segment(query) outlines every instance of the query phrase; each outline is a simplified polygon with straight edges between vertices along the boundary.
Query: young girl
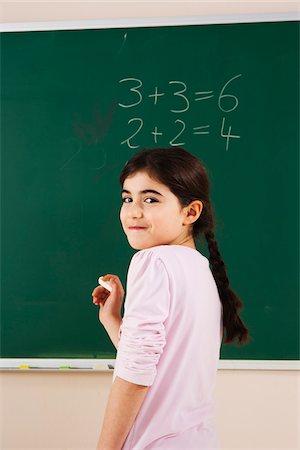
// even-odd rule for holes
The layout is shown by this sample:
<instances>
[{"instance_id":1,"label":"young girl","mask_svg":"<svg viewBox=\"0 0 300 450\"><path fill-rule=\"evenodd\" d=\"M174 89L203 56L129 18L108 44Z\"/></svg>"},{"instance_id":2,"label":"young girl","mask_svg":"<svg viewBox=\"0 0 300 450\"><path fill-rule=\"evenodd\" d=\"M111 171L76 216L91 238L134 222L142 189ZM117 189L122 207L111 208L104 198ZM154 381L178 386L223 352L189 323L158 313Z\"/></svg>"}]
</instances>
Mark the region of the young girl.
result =
<instances>
[{"instance_id":1,"label":"young girl","mask_svg":"<svg viewBox=\"0 0 300 450\"><path fill-rule=\"evenodd\" d=\"M221 343L224 329L226 333L225 344L237 339L240 344L249 341L248 331L238 313L243 303L230 288L225 266L218 249L214 234L214 219L210 199L208 175L203 163L196 157L182 148L173 147L159 149L146 149L137 153L127 162L120 176L122 191L121 223L130 246L138 251L132 257L128 271L123 320L120 313L125 292L117 275L108 274L103 278L112 285L112 293L99 285L93 292L94 303L100 305L99 318L117 349L117 353L112 385L97 449L102 450L203 449L219 449L215 423L214 390ZM210 255L208 259L196 249L195 240L202 235L206 238Z\"/></svg>"}]
</instances>

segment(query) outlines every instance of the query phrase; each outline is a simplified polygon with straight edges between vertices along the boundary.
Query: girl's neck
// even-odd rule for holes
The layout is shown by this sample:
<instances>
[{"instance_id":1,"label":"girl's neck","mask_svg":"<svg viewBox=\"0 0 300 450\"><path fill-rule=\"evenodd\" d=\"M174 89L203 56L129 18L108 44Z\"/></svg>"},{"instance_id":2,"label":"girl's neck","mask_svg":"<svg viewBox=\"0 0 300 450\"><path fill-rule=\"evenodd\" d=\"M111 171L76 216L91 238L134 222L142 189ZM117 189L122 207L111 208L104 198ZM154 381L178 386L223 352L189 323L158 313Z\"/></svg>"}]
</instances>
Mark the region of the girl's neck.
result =
<instances>
[{"instance_id":1,"label":"girl's neck","mask_svg":"<svg viewBox=\"0 0 300 450\"><path fill-rule=\"evenodd\" d=\"M196 248L194 240L190 235L189 237L187 237L181 241L175 242L172 244L177 245L181 245L185 246L190 247L195 250L196 250Z\"/></svg>"}]
</instances>

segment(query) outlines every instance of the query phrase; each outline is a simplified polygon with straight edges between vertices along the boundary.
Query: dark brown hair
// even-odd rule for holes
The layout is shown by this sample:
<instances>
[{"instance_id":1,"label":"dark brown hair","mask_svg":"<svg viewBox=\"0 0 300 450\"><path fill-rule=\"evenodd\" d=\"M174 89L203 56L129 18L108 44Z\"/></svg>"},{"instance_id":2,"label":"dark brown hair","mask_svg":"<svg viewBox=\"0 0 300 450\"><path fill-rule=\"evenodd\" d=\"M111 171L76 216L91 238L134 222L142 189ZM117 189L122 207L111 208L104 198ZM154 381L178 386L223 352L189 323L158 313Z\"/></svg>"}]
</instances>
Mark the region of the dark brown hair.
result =
<instances>
[{"instance_id":1,"label":"dark brown hair","mask_svg":"<svg viewBox=\"0 0 300 450\"><path fill-rule=\"evenodd\" d=\"M239 315L239 311L244 307L240 299L230 288L225 265L220 254L214 233L214 214L210 199L210 187L207 169L199 158L180 147L144 149L136 153L124 166L119 178L122 188L126 178L140 171L146 171L148 175L167 186L178 199L182 207L188 206L191 201L198 199L203 203L203 208L200 216L193 224L192 234L194 239L198 239L205 235L209 252L209 261L223 307L223 325L226 332L225 344L232 342L237 338L240 345L249 342L249 335L248 330Z\"/></svg>"}]
</instances>

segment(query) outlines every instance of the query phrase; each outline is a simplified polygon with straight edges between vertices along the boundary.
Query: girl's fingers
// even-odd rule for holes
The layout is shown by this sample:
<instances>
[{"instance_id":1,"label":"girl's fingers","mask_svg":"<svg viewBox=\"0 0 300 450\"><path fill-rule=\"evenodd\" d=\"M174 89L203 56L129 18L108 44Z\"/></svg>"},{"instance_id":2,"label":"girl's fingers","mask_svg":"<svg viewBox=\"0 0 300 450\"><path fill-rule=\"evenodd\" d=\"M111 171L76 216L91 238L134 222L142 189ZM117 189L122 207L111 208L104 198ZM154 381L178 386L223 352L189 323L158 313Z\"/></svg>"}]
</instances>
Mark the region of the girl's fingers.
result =
<instances>
[{"instance_id":1,"label":"girl's fingers","mask_svg":"<svg viewBox=\"0 0 300 450\"><path fill-rule=\"evenodd\" d=\"M93 301L94 305L104 305L107 299L111 294L115 295L116 291L117 293L119 292L123 296L124 296L124 292L122 284L118 276L117 276L113 274L106 274L103 278L104 281L111 282L111 284L113 288L113 292L108 291L107 289L100 285L95 288L92 293Z\"/></svg>"},{"instance_id":2,"label":"girl's fingers","mask_svg":"<svg viewBox=\"0 0 300 450\"><path fill-rule=\"evenodd\" d=\"M97 297L93 297L93 301L94 300L98 302L100 302L104 300L104 297L95 296Z\"/></svg>"},{"instance_id":3,"label":"girl's fingers","mask_svg":"<svg viewBox=\"0 0 300 450\"><path fill-rule=\"evenodd\" d=\"M109 278L113 280L111 281L114 281L121 292L124 292L122 284L118 276L117 276L113 274L106 274L103 278L104 281L109 281Z\"/></svg>"},{"instance_id":4,"label":"girl's fingers","mask_svg":"<svg viewBox=\"0 0 300 450\"><path fill-rule=\"evenodd\" d=\"M101 299L93 297L93 303L97 305L102 304L100 305L104 305L107 299L107 297L105 298L101 298Z\"/></svg>"},{"instance_id":5,"label":"girl's fingers","mask_svg":"<svg viewBox=\"0 0 300 450\"><path fill-rule=\"evenodd\" d=\"M102 286L98 286L93 290L92 295L93 296L101 296L103 294L108 294L106 293L110 291L108 291Z\"/></svg>"},{"instance_id":6,"label":"girl's fingers","mask_svg":"<svg viewBox=\"0 0 300 450\"><path fill-rule=\"evenodd\" d=\"M104 289L100 290L102 291L96 291L94 290L92 294L93 299L93 303L97 305L102 304L104 304L107 298L109 297L110 293L110 292Z\"/></svg>"},{"instance_id":7,"label":"girl's fingers","mask_svg":"<svg viewBox=\"0 0 300 450\"><path fill-rule=\"evenodd\" d=\"M107 274L101 278L105 281L108 281L110 277L111 278L113 279L117 277L113 274Z\"/></svg>"}]
</instances>

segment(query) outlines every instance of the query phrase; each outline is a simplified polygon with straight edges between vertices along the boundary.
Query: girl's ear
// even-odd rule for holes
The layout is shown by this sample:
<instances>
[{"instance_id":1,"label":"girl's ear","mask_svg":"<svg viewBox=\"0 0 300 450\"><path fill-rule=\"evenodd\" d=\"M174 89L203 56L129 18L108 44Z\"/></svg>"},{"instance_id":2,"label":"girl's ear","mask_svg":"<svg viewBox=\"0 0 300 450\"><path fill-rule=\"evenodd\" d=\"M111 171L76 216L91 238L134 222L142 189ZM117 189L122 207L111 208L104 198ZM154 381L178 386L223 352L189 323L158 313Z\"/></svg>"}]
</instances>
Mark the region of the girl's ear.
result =
<instances>
[{"instance_id":1,"label":"girl's ear","mask_svg":"<svg viewBox=\"0 0 300 450\"><path fill-rule=\"evenodd\" d=\"M195 200L189 204L186 208L186 217L185 224L190 224L194 222L198 219L201 214L203 207L203 203L199 200Z\"/></svg>"}]
</instances>

